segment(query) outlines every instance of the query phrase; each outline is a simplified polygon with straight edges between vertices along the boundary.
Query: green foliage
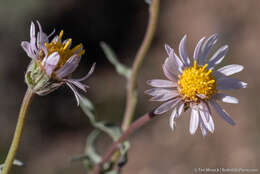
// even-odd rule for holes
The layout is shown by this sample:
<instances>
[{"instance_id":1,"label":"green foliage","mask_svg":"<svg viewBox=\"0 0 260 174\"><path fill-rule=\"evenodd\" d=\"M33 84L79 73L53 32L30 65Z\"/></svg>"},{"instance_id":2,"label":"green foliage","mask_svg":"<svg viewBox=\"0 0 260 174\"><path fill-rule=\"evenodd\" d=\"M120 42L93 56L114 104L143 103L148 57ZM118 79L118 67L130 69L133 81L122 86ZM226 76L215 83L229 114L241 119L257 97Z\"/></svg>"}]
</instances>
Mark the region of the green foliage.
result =
<instances>
[{"instance_id":1,"label":"green foliage","mask_svg":"<svg viewBox=\"0 0 260 174\"><path fill-rule=\"evenodd\" d=\"M93 104L86 98L81 96L80 99L80 106L85 114L87 115L91 123L95 128L89 135L87 139L87 142L84 155L77 157L72 160L78 160L83 161L89 170L93 170L94 166L101 162L102 158L97 152L95 146L97 140L99 136L103 133L104 133L110 137L113 141L113 142L117 140L121 135L122 131L121 130L118 126L101 121L96 121L95 116L95 110ZM119 150L116 154L120 155L120 159L118 163L118 168L120 169L127 161L127 153L130 147L130 146L129 142L125 141L119 146ZM119 172L120 171L113 170L113 166L117 163L116 159L115 161L112 160L103 165L103 173L106 174L118 174Z\"/></svg>"},{"instance_id":2,"label":"green foliage","mask_svg":"<svg viewBox=\"0 0 260 174\"><path fill-rule=\"evenodd\" d=\"M107 58L110 62L110 63L114 65L117 72L121 75L127 78L127 79L130 78L131 73L131 69L127 67L118 61L118 59L115 53L114 52L105 42L101 42L101 47L103 50Z\"/></svg>"}]
</instances>

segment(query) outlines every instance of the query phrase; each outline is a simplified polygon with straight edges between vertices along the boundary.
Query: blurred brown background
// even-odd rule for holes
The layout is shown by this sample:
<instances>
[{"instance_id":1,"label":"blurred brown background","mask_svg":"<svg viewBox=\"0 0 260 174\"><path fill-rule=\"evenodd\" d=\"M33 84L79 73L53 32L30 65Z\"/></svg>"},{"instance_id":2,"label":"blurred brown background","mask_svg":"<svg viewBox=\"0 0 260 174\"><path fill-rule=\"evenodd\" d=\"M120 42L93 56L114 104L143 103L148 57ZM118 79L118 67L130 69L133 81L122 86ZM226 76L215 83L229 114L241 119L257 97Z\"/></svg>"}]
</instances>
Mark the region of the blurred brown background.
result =
<instances>
[{"instance_id":1,"label":"blurred brown background","mask_svg":"<svg viewBox=\"0 0 260 174\"><path fill-rule=\"evenodd\" d=\"M184 34L188 34L188 50L191 56L196 43L200 38L218 32L220 37L218 45L229 44L230 50L222 65L231 63L245 65L245 70L236 76L249 83L248 88L230 93L240 99L240 105L224 104L222 105L230 114L237 124L233 127L224 122L218 115L214 113L215 133L203 138L199 130L194 137L188 133L189 117L186 113L177 122L177 128L175 132L171 131L168 123L169 113L145 126L131 137L132 147L129 154L129 161L124 170L124 174L187 174L192 173L194 168L256 168L260 172L260 138L259 134L260 112L258 87L260 83L258 75L260 64L259 48L260 42L260 1L256 0L244 1L240 0L219 1L193 0L162 0L157 31L152 45L140 74L138 83L139 101L136 116L148 111L160 103L151 103L143 92L149 86L145 85L145 80L163 77L161 67L166 56L163 45L167 43L177 50L180 39ZM120 60L128 65L132 64L134 56L142 40L147 23L148 13L148 6L141 0L115 1L99 0L94 1L86 0L65 0L61 1L41 0L0 0L0 7L0 98L0 107L1 111L0 124L0 156L2 163L6 155L12 138L20 106L26 87L24 80L24 74L30 60L20 46L20 41L29 39L29 33L30 21L40 20L45 32L49 33L55 28L57 32L64 28L66 37L71 37L74 44L83 42L87 53L84 57L75 76L79 76L87 72L93 62L97 62L97 68L88 83L91 87L86 95L94 102L98 110L99 119L110 121L120 124L124 110L125 100L125 79L115 73L113 66L108 62L99 46L100 41L106 41L116 52ZM30 174L87 173L82 163L70 163L71 158L83 152L86 138L92 128L87 118L76 104L73 94L67 87L63 87L47 96L35 98L31 107L17 158L26 163L25 167L13 167L13 173Z\"/></svg>"}]
</instances>

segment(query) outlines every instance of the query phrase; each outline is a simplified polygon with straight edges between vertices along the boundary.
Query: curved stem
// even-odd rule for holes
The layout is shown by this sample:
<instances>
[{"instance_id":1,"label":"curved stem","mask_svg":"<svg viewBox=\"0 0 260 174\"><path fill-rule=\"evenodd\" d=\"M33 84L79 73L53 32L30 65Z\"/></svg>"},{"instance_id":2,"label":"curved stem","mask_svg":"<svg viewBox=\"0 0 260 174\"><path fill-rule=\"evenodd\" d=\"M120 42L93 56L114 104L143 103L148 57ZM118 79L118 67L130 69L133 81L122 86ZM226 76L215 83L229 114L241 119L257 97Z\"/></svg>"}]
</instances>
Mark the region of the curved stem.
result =
<instances>
[{"instance_id":1,"label":"curved stem","mask_svg":"<svg viewBox=\"0 0 260 174\"><path fill-rule=\"evenodd\" d=\"M125 130L129 127L133 118L134 113L137 101L136 88L137 80L137 76L139 72L139 70L141 66L145 56L151 44L153 37L154 36L157 22L159 10L159 0L152 0L152 3L150 4L149 15L150 13L149 20L147 30L143 41L141 47L140 47L134 60L133 68L132 69L130 80L128 81L127 96L126 108L122 125L122 129Z\"/></svg>"},{"instance_id":2,"label":"curved stem","mask_svg":"<svg viewBox=\"0 0 260 174\"><path fill-rule=\"evenodd\" d=\"M22 105L20 109L20 111L17 123L15 132L11 146L8 153L7 157L5 161L3 170L1 174L8 174L13 164L14 158L18 149L18 148L21 138L24 126L25 120L29 106L32 100L32 98L34 94L32 90L28 88L24 97Z\"/></svg>"},{"instance_id":3,"label":"curved stem","mask_svg":"<svg viewBox=\"0 0 260 174\"><path fill-rule=\"evenodd\" d=\"M141 117L136 121L120 136L118 140L114 142L107 152L106 152L102 158L102 160L94 169L93 174L99 174L101 171L104 164L110 160L114 153L118 150L119 146L125 139L139 128L147 123L155 117L155 114L152 112L146 114Z\"/></svg>"}]
</instances>

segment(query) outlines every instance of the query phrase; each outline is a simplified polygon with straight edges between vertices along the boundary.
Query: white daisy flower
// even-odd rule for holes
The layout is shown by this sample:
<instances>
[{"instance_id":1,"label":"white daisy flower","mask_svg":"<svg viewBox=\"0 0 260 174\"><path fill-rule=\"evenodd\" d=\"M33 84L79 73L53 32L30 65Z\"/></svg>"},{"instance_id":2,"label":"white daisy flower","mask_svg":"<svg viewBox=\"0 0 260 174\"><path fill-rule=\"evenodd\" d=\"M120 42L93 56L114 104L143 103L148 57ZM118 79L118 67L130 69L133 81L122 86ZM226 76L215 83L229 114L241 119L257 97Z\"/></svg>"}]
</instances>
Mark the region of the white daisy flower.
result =
<instances>
[{"instance_id":1,"label":"white daisy flower","mask_svg":"<svg viewBox=\"0 0 260 174\"><path fill-rule=\"evenodd\" d=\"M203 136L207 136L208 132L214 133L214 123L212 117L210 106L227 122L232 125L236 125L235 124L228 114L217 102L218 101L229 103L238 103L238 99L229 95L219 92L222 90L228 90L246 88L247 84L235 78L229 77L231 75L239 72L243 70L243 66L234 64L225 66L216 70L214 68L221 63L227 53L228 49L227 44L221 47L209 58L214 46L217 41L217 33L205 40L205 37L199 40L194 51L192 63L186 51L186 42L187 36L185 35L182 39L179 45L179 57L170 46L165 45L165 48L168 55L162 67L164 74L169 80L163 80L159 79L149 80L147 83L154 88L144 91L148 94L152 96L151 101L162 101L164 103L154 110L154 114L162 114L172 109L172 112L170 118L170 126L173 130L175 126L175 118L178 118L182 112L190 108L191 109L189 130L191 134L194 134L199 126Z\"/></svg>"},{"instance_id":2,"label":"white daisy flower","mask_svg":"<svg viewBox=\"0 0 260 174\"><path fill-rule=\"evenodd\" d=\"M78 103L80 96L75 87L75 86L86 92L87 86L81 82L85 80L94 72L95 63L92 67L88 74L81 78L77 79L72 79L71 75L75 70L78 67L81 57L85 52L81 43L73 48L71 48L72 39L67 39L62 42L63 30L49 42L49 38L55 33L53 31L49 36L43 32L40 23L37 21L39 31L36 33L35 25L32 21L30 31L30 42L26 41L22 41L21 44L22 47L27 54L32 60L31 64L29 66L25 77L27 85L39 95L45 95L51 92L59 87L64 84L67 84L73 91Z\"/></svg>"}]
</instances>

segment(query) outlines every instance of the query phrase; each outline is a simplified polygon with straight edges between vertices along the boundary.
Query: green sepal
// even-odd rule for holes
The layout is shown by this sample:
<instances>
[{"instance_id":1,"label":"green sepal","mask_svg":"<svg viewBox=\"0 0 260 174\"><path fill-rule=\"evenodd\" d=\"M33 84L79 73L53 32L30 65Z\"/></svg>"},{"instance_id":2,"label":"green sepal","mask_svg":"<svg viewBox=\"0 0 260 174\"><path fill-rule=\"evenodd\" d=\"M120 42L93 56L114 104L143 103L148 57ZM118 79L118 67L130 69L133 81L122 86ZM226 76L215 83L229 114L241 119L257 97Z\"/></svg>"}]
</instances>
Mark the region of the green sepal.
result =
<instances>
[{"instance_id":1,"label":"green sepal","mask_svg":"<svg viewBox=\"0 0 260 174\"><path fill-rule=\"evenodd\" d=\"M49 77L42 69L36 60L32 60L27 69L27 71L25 75L25 81L28 87L33 90L36 94L41 95L41 96L46 95L60 87L62 84L63 86L63 82L60 82L54 79Z\"/></svg>"}]
</instances>

